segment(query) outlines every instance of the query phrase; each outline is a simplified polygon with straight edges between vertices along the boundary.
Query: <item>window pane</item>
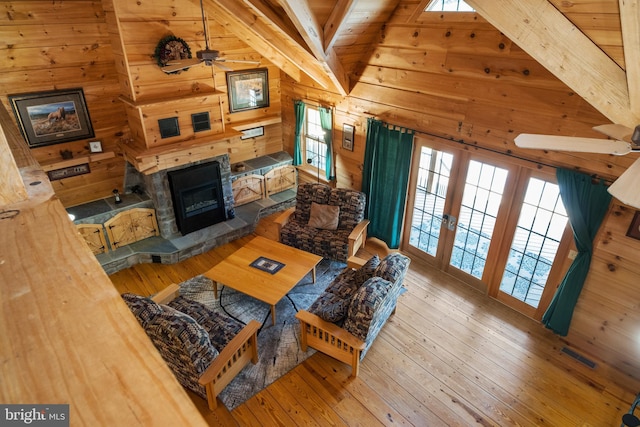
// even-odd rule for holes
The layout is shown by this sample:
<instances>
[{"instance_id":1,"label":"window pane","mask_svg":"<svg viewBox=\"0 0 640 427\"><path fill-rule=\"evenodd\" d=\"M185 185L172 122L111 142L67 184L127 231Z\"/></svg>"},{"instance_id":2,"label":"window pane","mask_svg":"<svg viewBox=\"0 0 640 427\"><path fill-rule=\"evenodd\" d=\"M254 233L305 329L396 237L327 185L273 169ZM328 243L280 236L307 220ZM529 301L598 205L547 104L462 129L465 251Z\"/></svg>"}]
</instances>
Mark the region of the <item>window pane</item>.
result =
<instances>
[{"instance_id":1,"label":"window pane","mask_svg":"<svg viewBox=\"0 0 640 427\"><path fill-rule=\"evenodd\" d=\"M465 11L472 12L475 10L462 0L433 0L427 7L424 11Z\"/></svg>"},{"instance_id":2,"label":"window pane","mask_svg":"<svg viewBox=\"0 0 640 427\"><path fill-rule=\"evenodd\" d=\"M511 247L509 260L500 285L500 291L508 294L536 308L538 305L567 222L566 213L559 194L559 187L555 184L532 178L528 184L517 227Z\"/></svg>"},{"instance_id":3,"label":"window pane","mask_svg":"<svg viewBox=\"0 0 640 427\"><path fill-rule=\"evenodd\" d=\"M324 171L326 166L326 151L327 147L324 141L324 135L325 133L321 126L320 115L318 110L307 105L306 112L306 117L304 130L305 134L304 143L305 141L306 160L309 164Z\"/></svg>"},{"instance_id":4,"label":"window pane","mask_svg":"<svg viewBox=\"0 0 640 427\"><path fill-rule=\"evenodd\" d=\"M442 221L453 156L447 153L440 152L427 147L422 147L420 157L417 186L415 190L413 217L410 235L410 244L432 256L436 256Z\"/></svg>"}]
</instances>

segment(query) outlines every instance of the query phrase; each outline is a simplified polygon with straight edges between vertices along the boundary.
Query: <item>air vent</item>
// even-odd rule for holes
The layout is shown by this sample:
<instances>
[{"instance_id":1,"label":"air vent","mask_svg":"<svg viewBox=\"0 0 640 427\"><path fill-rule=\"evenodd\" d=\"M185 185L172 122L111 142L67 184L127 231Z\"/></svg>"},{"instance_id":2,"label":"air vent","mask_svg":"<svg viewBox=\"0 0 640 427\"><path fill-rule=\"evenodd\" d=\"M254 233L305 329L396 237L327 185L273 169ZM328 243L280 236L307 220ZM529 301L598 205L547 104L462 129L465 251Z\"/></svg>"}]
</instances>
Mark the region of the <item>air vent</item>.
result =
<instances>
[{"instance_id":1,"label":"air vent","mask_svg":"<svg viewBox=\"0 0 640 427\"><path fill-rule=\"evenodd\" d=\"M589 367L593 369L596 367L596 363L574 351L567 347L563 347L562 352L568 355Z\"/></svg>"}]
</instances>

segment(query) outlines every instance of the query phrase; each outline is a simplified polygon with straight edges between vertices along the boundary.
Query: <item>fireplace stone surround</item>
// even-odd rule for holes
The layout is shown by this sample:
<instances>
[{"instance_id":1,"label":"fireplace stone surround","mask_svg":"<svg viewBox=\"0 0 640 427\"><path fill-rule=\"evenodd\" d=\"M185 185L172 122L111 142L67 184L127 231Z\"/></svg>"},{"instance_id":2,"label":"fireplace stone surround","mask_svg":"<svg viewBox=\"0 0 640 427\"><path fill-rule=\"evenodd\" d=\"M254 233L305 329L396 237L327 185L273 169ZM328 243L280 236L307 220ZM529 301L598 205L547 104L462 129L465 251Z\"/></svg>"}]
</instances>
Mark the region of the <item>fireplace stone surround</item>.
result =
<instances>
[{"instance_id":1,"label":"fireplace stone surround","mask_svg":"<svg viewBox=\"0 0 640 427\"><path fill-rule=\"evenodd\" d=\"M295 190L288 190L234 209L232 181L246 173L264 174L273 168L293 163L291 157L287 152L279 152L243 162L245 170L233 173L228 154L147 175L138 172L130 163L126 164L124 187L124 192L120 194L121 202L116 205L113 197L99 200L66 209L69 213L75 215L74 224L103 223L118 213L136 207L155 208L160 236L148 238L115 250L96 255L106 273L111 274L139 263L155 263L172 264L207 251L253 232L260 218L295 205ZM180 234L176 223L167 175L168 172L212 161L219 161L224 201L227 216L226 220L190 233L184 236Z\"/></svg>"}]
</instances>

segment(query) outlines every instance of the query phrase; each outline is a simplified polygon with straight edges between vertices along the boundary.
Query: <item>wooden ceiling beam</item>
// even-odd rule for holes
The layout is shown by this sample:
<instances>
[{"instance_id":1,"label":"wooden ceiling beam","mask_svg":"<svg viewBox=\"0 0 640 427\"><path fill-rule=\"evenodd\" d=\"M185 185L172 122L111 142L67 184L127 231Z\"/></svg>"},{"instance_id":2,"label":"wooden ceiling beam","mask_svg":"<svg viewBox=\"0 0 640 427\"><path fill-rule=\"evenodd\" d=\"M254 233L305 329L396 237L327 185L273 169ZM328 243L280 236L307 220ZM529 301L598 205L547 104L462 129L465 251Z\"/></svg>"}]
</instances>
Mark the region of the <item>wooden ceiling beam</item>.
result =
<instances>
[{"instance_id":1,"label":"wooden ceiling beam","mask_svg":"<svg viewBox=\"0 0 640 427\"><path fill-rule=\"evenodd\" d=\"M638 115L631 112L626 73L596 45L555 8L548 0L533 0L514 2L510 0L466 0L480 15L503 33L594 107L613 122L633 127L640 122Z\"/></svg>"},{"instance_id":2,"label":"wooden ceiling beam","mask_svg":"<svg viewBox=\"0 0 640 427\"><path fill-rule=\"evenodd\" d=\"M329 17L323 27L324 49L327 53L333 46L346 25L347 20L352 13L358 1L359 0L338 0Z\"/></svg>"},{"instance_id":3,"label":"wooden ceiling beam","mask_svg":"<svg viewBox=\"0 0 640 427\"><path fill-rule=\"evenodd\" d=\"M323 32L308 4L307 0L280 0L280 4L294 24L310 49L311 52L324 68L327 73L342 96L346 96L349 91L349 79L338 57L333 48L331 48L326 52L324 51Z\"/></svg>"},{"instance_id":4,"label":"wooden ceiling beam","mask_svg":"<svg viewBox=\"0 0 640 427\"><path fill-rule=\"evenodd\" d=\"M640 6L638 0L619 0L619 5L622 35L623 41L626 73L630 103L630 108L636 117L640 117Z\"/></svg>"},{"instance_id":5,"label":"wooden ceiling beam","mask_svg":"<svg viewBox=\"0 0 640 427\"><path fill-rule=\"evenodd\" d=\"M254 9L253 4L262 0L254 0L247 2L216 0L204 0L205 10L209 13L210 17L218 22L270 61L295 80L300 82L300 72L304 72L319 85L326 89L333 88L334 84L327 74L326 70L311 53L297 43L283 30L264 18L261 12ZM199 0L190 0L195 4L199 4Z\"/></svg>"}]
</instances>

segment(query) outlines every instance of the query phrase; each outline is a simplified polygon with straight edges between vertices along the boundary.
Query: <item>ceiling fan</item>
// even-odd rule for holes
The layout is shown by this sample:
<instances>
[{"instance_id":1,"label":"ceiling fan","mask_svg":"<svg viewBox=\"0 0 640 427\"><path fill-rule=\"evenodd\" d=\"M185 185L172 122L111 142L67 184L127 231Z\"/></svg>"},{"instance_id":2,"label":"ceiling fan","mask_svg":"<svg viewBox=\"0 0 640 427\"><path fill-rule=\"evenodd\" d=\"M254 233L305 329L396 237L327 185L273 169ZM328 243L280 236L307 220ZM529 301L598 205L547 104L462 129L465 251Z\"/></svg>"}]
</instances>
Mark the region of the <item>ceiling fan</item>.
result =
<instances>
[{"instance_id":1,"label":"ceiling fan","mask_svg":"<svg viewBox=\"0 0 640 427\"><path fill-rule=\"evenodd\" d=\"M594 127L594 130L612 138L612 140L589 138L532 134L520 134L513 140L519 148L559 151L584 152L605 154L624 155L634 152L640 152L640 124L633 129L619 124L607 124ZM640 157L607 189L610 194L625 204L640 209Z\"/></svg>"},{"instance_id":2,"label":"ceiling fan","mask_svg":"<svg viewBox=\"0 0 640 427\"><path fill-rule=\"evenodd\" d=\"M232 69L222 64L222 63L227 62L242 63L258 65L260 61L246 60L233 60L220 57L220 52L209 48L209 41L204 9L202 0L200 0L200 4L205 42L205 49L196 52L196 58L190 58L173 60L167 63L167 65L161 68L164 72L168 74L183 70L202 63L208 66L212 66L214 65L226 71L231 71Z\"/></svg>"}]
</instances>

